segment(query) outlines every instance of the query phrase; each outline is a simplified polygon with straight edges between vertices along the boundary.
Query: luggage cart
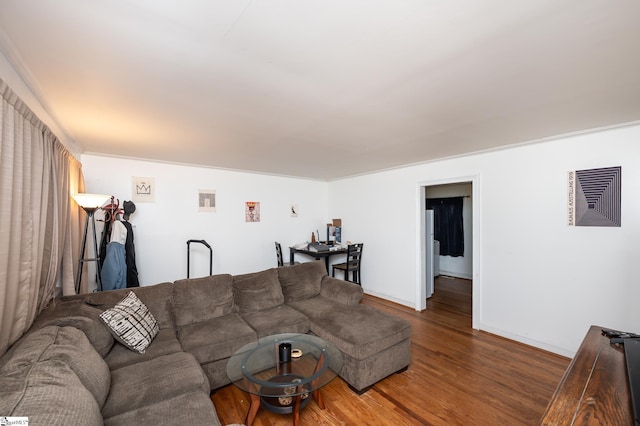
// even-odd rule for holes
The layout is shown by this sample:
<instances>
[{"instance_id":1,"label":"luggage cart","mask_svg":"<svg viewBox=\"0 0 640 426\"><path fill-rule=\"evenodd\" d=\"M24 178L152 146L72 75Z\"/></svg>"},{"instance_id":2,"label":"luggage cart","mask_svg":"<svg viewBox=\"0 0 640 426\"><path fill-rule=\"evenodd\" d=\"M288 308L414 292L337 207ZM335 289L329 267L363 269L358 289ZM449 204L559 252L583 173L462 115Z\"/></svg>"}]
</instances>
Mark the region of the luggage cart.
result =
<instances>
[{"instance_id":1,"label":"luggage cart","mask_svg":"<svg viewBox=\"0 0 640 426\"><path fill-rule=\"evenodd\" d=\"M199 240L191 239L187 241L187 278L191 277L190 276L190 244L193 243L197 243L202 244L208 248L209 250L210 263L209 274L212 275L213 255L212 249L210 245L204 240Z\"/></svg>"}]
</instances>

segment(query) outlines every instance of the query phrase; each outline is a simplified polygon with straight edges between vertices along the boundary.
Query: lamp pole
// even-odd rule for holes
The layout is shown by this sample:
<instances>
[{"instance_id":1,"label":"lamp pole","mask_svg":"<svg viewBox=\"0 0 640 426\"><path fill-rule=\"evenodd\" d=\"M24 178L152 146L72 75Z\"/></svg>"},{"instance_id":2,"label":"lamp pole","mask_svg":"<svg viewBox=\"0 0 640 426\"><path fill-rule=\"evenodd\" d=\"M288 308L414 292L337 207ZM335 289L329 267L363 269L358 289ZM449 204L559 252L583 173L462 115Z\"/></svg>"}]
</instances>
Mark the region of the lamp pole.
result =
<instances>
[{"instance_id":1,"label":"lamp pole","mask_svg":"<svg viewBox=\"0 0 640 426\"><path fill-rule=\"evenodd\" d=\"M102 290L101 280L100 275L101 275L100 264L98 256L98 251L95 220L94 214L97 208L93 208L83 207L83 209L87 214L85 222L80 255L81 257L78 264L78 270L76 276L75 288L76 294L79 294L81 279L83 271L83 263L86 261L96 261L97 267L97 287L98 291ZM86 241L89 222L91 220L92 227L94 246L94 250L95 258L85 258Z\"/></svg>"},{"instance_id":2,"label":"lamp pole","mask_svg":"<svg viewBox=\"0 0 640 426\"><path fill-rule=\"evenodd\" d=\"M86 217L81 247L80 256L75 282L75 292L79 295L84 262L91 261L96 261L97 267L97 275L96 279L98 292L102 290L101 279L101 269L98 254L98 248L94 213L111 197L109 195L95 194L81 194L71 195L77 203L86 213ZM92 225L93 240L94 246L94 253L95 257L91 258L85 258L85 252L88 227L90 220Z\"/></svg>"}]
</instances>

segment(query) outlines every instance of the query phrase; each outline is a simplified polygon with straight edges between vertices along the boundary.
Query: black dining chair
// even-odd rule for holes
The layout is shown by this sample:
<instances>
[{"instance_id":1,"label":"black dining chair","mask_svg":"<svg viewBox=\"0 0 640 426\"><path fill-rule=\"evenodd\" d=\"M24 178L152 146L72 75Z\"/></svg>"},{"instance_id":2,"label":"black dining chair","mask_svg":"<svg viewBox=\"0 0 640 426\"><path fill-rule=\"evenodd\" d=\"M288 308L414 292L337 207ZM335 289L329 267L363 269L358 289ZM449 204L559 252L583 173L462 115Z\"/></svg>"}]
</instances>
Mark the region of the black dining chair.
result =
<instances>
[{"instance_id":1,"label":"black dining chair","mask_svg":"<svg viewBox=\"0 0 640 426\"><path fill-rule=\"evenodd\" d=\"M276 241L275 244L277 260L277 267L290 266L295 264L299 264L299 262L289 262L285 264L284 264L281 246L279 242Z\"/></svg>"},{"instance_id":2,"label":"black dining chair","mask_svg":"<svg viewBox=\"0 0 640 426\"><path fill-rule=\"evenodd\" d=\"M345 280L361 285L361 276L360 272L361 266L361 260L363 248L363 243L357 243L348 245L346 262L333 265L332 273L332 277L335 277L335 273L336 269L343 271ZM349 273L352 272L352 279L349 281Z\"/></svg>"}]
</instances>

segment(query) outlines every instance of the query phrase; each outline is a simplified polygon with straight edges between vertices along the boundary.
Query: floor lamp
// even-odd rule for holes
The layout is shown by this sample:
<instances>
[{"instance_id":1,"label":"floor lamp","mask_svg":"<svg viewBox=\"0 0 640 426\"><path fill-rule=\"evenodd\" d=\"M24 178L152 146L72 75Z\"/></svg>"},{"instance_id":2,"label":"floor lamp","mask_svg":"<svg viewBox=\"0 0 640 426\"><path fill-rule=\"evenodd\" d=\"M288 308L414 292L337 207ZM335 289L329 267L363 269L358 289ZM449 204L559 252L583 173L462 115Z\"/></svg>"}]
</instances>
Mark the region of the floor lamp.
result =
<instances>
[{"instance_id":1,"label":"floor lamp","mask_svg":"<svg viewBox=\"0 0 640 426\"><path fill-rule=\"evenodd\" d=\"M97 241L95 219L94 215L95 211L107 202L112 197L108 195L81 193L71 195L79 206L81 206L86 213L86 217L78 267L75 283L75 292L79 295L84 262L91 261L96 261L97 267L97 281L98 291L102 290L100 275L100 264L98 256L98 246ZM91 220L92 226L95 258L85 258L85 253L88 225Z\"/></svg>"}]
</instances>

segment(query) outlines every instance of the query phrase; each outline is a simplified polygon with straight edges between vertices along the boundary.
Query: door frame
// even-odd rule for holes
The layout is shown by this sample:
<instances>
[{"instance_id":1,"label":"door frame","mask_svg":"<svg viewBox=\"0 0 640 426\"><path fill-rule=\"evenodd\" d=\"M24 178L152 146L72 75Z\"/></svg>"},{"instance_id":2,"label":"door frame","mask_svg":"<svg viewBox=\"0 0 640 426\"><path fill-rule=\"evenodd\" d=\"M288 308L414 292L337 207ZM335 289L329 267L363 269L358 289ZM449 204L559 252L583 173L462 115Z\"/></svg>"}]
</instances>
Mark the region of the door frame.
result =
<instances>
[{"instance_id":1,"label":"door frame","mask_svg":"<svg viewBox=\"0 0 640 426\"><path fill-rule=\"evenodd\" d=\"M472 280L473 284L472 291L472 328L477 329L482 317L481 305L482 285L482 277L480 269L481 261L481 235L480 231L481 215L481 180L479 175L463 176L444 179L419 181L416 185L417 208L416 215L416 227L418 231L416 235L417 268L416 275L416 300L415 311L421 311L426 309L426 259L427 251L425 240L426 224L424 212L426 208L426 188L432 186L472 182Z\"/></svg>"}]
</instances>

